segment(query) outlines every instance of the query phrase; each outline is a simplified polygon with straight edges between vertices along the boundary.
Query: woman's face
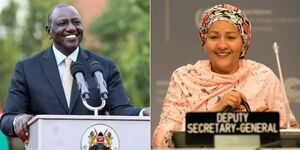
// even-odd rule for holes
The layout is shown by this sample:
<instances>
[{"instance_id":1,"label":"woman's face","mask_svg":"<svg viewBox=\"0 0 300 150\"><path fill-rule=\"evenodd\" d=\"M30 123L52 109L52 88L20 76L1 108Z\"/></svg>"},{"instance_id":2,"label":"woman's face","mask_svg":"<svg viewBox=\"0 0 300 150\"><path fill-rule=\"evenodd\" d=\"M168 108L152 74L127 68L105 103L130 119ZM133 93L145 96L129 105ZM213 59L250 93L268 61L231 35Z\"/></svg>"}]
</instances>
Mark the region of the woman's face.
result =
<instances>
[{"instance_id":1,"label":"woman's face","mask_svg":"<svg viewBox=\"0 0 300 150\"><path fill-rule=\"evenodd\" d=\"M239 58L241 54L241 50L243 45L242 38L239 32L236 27L232 24L226 21L217 21L210 25L205 42L204 47L206 49L211 65L211 67L212 71L221 74L229 74L233 73L237 71L239 67Z\"/></svg>"}]
</instances>

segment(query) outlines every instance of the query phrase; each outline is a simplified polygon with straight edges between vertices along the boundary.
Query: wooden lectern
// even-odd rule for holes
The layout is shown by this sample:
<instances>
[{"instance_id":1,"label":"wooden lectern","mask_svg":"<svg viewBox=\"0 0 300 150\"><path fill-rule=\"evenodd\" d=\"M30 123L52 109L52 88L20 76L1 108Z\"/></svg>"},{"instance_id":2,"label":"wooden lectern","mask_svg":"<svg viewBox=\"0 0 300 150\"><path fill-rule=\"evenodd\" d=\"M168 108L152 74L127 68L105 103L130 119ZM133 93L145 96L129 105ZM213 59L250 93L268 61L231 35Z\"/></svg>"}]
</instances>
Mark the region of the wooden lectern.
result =
<instances>
[{"instance_id":1,"label":"wooden lectern","mask_svg":"<svg viewBox=\"0 0 300 150\"><path fill-rule=\"evenodd\" d=\"M132 116L99 116L77 115L38 115L29 121L30 131L29 144L26 146L26 150L98 150L106 149L117 150L146 150L150 149L150 117Z\"/></svg>"}]
</instances>

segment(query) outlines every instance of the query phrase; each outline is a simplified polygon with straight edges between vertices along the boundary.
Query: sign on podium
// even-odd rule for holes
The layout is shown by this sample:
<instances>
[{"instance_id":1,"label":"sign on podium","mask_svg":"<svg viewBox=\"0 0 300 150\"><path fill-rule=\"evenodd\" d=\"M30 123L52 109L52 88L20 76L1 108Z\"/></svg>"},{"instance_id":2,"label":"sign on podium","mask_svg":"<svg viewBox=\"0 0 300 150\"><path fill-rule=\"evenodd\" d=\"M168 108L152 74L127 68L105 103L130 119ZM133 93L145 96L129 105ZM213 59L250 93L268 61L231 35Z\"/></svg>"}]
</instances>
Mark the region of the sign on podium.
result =
<instances>
[{"instance_id":1,"label":"sign on podium","mask_svg":"<svg viewBox=\"0 0 300 150\"><path fill-rule=\"evenodd\" d=\"M30 129L29 143L26 147L26 150L116 150L139 149L150 149L150 117L132 116L98 116L76 115L38 115L29 121Z\"/></svg>"},{"instance_id":2,"label":"sign on podium","mask_svg":"<svg viewBox=\"0 0 300 150\"><path fill-rule=\"evenodd\" d=\"M173 139L176 147L209 147L220 148L224 147L233 148L242 148L240 147L255 148L270 143L275 142L280 140L279 117L279 112L231 112L225 113L217 112L193 112L186 114L186 124L185 133L174 133Z\"/></svg>"}]
</instances>

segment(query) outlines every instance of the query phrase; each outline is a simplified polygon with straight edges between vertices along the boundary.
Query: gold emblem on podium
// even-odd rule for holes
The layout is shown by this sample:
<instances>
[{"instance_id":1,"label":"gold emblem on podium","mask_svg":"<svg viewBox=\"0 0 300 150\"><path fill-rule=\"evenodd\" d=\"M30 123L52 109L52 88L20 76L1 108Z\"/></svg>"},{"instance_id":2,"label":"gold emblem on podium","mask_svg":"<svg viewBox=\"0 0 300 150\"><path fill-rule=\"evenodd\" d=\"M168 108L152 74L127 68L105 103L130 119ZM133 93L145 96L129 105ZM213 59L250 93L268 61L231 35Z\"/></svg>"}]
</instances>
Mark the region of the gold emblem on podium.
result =
<instances>
[{"instance_id":1,"label":"gold emblem on podium","mask_svg":"<svg viewBox=\"0 0 300 150\"><path fill-rule=\"evenodd\" d=\"M119 150L119 139L117 134L114 129L109 126L101 124L97 124L90 127L85 131L82 137L81 144L81 150Z\"/></svg>"}]
</instances>

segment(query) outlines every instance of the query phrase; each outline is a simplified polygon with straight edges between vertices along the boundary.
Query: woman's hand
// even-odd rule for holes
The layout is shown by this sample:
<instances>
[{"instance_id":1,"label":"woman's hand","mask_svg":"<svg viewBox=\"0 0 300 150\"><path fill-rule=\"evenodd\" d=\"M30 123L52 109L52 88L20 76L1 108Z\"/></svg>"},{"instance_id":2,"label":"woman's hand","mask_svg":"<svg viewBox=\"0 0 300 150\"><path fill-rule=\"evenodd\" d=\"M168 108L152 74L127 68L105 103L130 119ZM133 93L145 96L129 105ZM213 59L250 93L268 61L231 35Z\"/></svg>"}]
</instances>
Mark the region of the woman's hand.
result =
<instances>
[{"instance_id":1,"label":"woman's hand","mask_svg":"<svg viewBox=\"0 0 300 150\"><path fill-rule=\"evenodd\" d=\"M222 111L228 106L230 106L232 110L241 110L246 108L242 105L241 104L242 100L246 102L247 102L247 100L245 96L241 92L235 91L231 91L226 93L225 93L221 99L216 106L209 110L207 111L212 112L217 112Z\"/></svg>"},{"instance_id":2,"label":"woman's hand","mask_svg":"<svg viewBox=\"0 0 300 150\"><path fill-rule=\"evenodd\" d=\"M261 106L257 108L256 111L257 112L264 112L269 111L269 107L267 106Z\"/></svg>"}]
</instances>

